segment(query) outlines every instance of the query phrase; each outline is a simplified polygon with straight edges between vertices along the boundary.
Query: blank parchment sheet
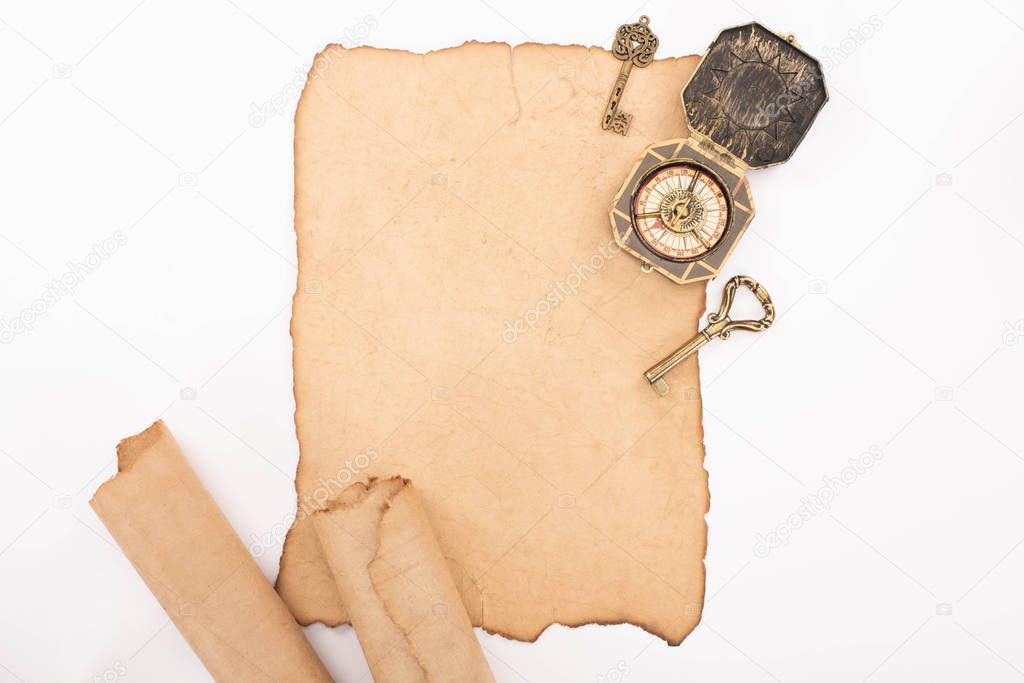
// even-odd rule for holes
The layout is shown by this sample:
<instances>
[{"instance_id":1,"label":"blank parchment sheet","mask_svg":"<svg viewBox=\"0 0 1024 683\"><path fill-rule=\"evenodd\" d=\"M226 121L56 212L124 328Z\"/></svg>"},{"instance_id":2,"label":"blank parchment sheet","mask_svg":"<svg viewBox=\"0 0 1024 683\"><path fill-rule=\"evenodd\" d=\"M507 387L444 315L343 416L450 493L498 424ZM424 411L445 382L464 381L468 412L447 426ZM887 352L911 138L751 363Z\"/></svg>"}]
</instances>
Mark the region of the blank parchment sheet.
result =
<instances>
[{"instance_id":1,"label":"blank parchment sheet","mask_svg":"<svg viewBox=\"0 0 1024 683\"><path fill-rule=\"evenodd\" d=\"M274 680L373 680L351 622L382 625L365 650L386 660L396 633L411 671L438 660L417 648L459 646L447 670L505 683L1020 681L1023 677L1024 453L1020 382L1024 374L1024 304L1018 293L1024 243L1017 188L1024 127L1024 8L1007 0L946 4L916 0L684 3L366 0L354 3L121 0L103 4L33 3L0 5L0 465L0 682L205 681L248 670ZM720 30L753 21L788 35L821 62L830 98L788 163L747 173L756 214L718 278L677 286L615 246L608 214L613 197L648 145L688 136L679 91ZM670 374L667 398L651 392L642 372L692 336L732 275L751 274L772 294L777 318L769 330L712 342ZM660 40L653 65L632 70L619 108L634 117L625 138L600 126L620 63L609 51L616 28L644 14ZM428 585L435 604L408 602L401 579ZM239 658L216 661L228 633ZM759 315L740 294L737 315ZM347 555L349 536L371 544ZM171 454L137 462L136 452Z\"/></svg>"}]
</instances>

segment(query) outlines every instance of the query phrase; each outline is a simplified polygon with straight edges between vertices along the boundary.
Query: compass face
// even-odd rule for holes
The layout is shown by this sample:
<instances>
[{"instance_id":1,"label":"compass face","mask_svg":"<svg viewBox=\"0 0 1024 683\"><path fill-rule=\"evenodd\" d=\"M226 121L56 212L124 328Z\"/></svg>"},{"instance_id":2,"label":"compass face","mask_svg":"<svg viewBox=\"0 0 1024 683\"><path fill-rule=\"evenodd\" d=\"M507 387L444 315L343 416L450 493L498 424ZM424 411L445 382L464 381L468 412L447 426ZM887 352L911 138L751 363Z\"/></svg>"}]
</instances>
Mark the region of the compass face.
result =
<instances>
[{"instance_id":1,"label":"compass face","mask_svg":"<svg viewBox=\"0 0 1024 683\"><path fill-rule=\"evenodd\" d=\"M632 206L633 218L637 232L647 247L665 259L678 262L698 259L714 249L723 237L729 224L729 203L721 185L710 172L693 163L681 162L661 166L645 178L637 188Z\"/></svg>"}]
</instances>

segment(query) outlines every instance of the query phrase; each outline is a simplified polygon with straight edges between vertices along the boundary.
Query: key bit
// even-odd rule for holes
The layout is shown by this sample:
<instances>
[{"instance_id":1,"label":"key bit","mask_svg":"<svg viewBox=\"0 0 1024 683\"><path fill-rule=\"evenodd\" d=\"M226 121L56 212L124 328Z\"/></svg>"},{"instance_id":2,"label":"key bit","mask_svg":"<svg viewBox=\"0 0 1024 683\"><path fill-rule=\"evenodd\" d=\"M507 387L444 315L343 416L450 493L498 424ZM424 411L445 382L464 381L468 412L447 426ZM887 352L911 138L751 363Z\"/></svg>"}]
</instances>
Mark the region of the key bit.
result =
<instances>
[{"instance_id":1,"label":"key bit","mask_svg":"<svg viewBox=\"0 0 1024 683\"><path fill-rule=\"evenodd\" d=\"M610 95L602 122L603 129L626 135L633 115L618 110L618 106L630 73L634 65L641 68L648 66L652 61L659 42L657 37L650 30L648 16L641 16L639 22L620 26L617 31L612 50L614 56L623 62Z\"/></svg>"},{"instance_id":2,"label":"key bit","mask_svg":"<svg viewBox=\"0 0 1024 683\"><path fill-rule=\"evenodd\" d=\"M669 393L669 387L663 376L714 338L728 339L733 330L742 330L760 332L770 327L774 320L775 314L773 303L767 291L755 280L749 276L742 275L731 278L726 284L718 311L707 315L707 325L692 338L644 373L646 378L657 393L662 397ZM749 288L763 308L764 316L759 320L731 320L728 315L738 289L741 285Z\"/></svg>"}]
</instances>

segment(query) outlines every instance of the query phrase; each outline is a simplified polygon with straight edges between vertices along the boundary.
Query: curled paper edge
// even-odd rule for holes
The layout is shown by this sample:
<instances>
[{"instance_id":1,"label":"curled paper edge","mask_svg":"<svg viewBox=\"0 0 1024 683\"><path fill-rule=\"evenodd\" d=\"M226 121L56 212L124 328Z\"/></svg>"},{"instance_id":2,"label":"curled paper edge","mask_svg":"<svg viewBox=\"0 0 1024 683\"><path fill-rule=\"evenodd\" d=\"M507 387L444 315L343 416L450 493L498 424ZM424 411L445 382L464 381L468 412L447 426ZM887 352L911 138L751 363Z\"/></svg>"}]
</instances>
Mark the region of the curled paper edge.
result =
<instances>
[{"instance_id":1,"label":"curled paper edge","mask_svg":"<svg viewBox=\"0 0 1024 683\"><path fill-rule=\"evenodd\" d=\"M351 620L375 680L379 683L425 683L429 681L459 681L465 683L495 683L433 530L410 481L399 476L350 485L313 516L317 536L340 593L350 613Z\"/></svg>"}]
</instances>

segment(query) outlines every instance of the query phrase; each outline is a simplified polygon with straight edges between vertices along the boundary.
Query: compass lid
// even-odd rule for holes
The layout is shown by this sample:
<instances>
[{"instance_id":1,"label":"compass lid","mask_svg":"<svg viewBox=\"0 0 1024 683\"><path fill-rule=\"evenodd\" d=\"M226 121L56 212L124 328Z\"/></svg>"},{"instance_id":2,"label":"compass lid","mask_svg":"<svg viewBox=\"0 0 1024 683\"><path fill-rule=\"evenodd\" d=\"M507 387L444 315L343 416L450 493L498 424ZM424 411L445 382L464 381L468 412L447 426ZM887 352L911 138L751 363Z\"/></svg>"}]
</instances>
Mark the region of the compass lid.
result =
<instances>
[{"instance_id":1,"label":"compass lid","mask_svg":"<svg viewBox=\"0 0 1024 683\"><path fill-rule=\"evenodd\" d=\"M820 63L788 40L755 23L723 30L712 44L683 90L682 98L690 129L707 137L730 152L749 167L757 168L777 164L788 160L828 98Z\"/></svg>"}]
</instances>

